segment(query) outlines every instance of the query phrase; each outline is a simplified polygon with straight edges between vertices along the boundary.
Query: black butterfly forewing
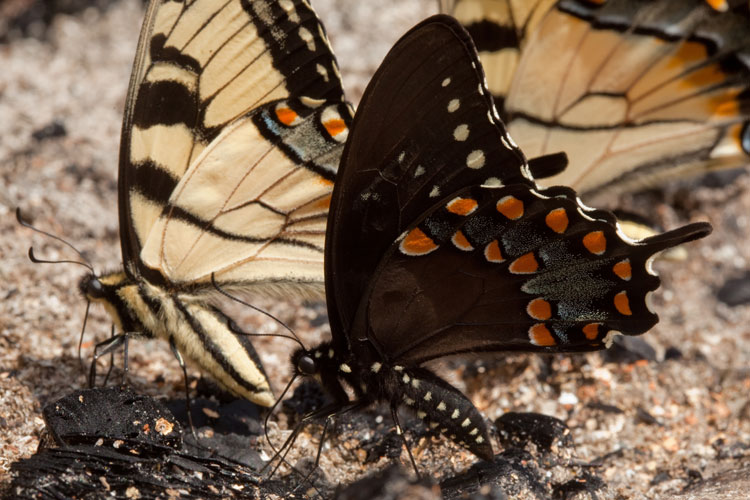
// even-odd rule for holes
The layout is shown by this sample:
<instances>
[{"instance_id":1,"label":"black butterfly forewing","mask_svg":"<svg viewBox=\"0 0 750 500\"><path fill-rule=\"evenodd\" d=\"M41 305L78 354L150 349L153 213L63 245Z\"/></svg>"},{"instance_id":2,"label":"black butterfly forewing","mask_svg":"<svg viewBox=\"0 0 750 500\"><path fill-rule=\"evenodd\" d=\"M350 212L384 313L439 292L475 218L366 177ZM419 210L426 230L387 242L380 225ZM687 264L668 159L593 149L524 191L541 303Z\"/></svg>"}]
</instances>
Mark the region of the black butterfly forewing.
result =
<instances>
[{"instance_id":1,"label":"black butterfly forewing","mask_svg":"<svg viewBox=\"0 0 750 500\"><path fill-rule=\"evenodd\" d=\"M465 30L449 16L434 16L414 28L397 42L373 78L358 108L342 159L330 210L326 243L326 289L335 342L345 341L361 298L380 259L394 240L430 206L465 185L488 183L519 183L533 185L526 177L528 167L522 154L511 141L496 115L473 44Z\"/></svg>"}]
</instances>

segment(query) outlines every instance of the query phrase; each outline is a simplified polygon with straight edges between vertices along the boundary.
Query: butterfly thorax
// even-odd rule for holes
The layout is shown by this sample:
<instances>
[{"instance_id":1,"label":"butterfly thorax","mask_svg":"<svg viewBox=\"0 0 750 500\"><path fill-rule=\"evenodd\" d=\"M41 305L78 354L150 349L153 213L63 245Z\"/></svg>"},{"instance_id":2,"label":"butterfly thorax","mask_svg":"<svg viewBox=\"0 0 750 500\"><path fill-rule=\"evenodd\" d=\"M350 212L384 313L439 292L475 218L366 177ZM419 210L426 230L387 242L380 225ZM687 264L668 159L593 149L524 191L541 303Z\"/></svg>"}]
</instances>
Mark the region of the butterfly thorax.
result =
<instances>
[{"instance_id":1,"label":"butterfly thorax","mask_svg":"<svg viewBox=\"0 0 750 500\"><path fill-rule=\"evenodd\" d=\"M342 349L337 351L332 343L324 343L315 349L308 351L300 349L291 357L297 374L314 377L339 404L348 404L350 400L343 387L348 385L354 393L354 402L366 404L377 402L387 403L393 408L406 407L415 412L428 428L443 435L468 449L479 457L488 460L492 459L493 453L484 419L468 398L459 391L430 371L421 367L409 367L387 362L377 355L374 348L364 349L360 346L356 357Z\"/></svg>"}]
</instances>

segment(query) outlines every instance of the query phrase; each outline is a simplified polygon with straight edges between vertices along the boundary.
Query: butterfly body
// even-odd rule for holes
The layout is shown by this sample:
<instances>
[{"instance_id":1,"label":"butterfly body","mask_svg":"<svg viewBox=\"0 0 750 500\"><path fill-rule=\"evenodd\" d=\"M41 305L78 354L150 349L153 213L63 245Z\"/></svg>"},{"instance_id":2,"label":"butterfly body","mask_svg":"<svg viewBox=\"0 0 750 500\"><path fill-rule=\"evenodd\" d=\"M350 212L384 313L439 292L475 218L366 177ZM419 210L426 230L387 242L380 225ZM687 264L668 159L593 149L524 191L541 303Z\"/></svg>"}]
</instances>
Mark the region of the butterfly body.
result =
<instances>
[{"instance_id":1,"label":"butterfly body","mask_svg":"<svg viewBox=\"0 0 750 500\"><path fill-rule=\"evenodd\" d=\"M338 67L322 24L306 0L229 0L218 2L151 0L146 14L135 58L123 120L118 179L118 200L123 269L115 273L87 275L78 286L88 301L103 304L118 329L117 341L128 335L165 339L179 356L189 359L233 394L267 407L274 401L266 375L246 334L214 305L219 289L237 295L253 294L269 297L320 297L324 290L323 246L332 186L354 110L344 99Z\"/></svg>"},{"instance_id":2,"label":"butterfly body","mask_svg":"<svg viewBox=\"0 0 750 500\"><path fill-rule=\"evenodd\" d=\"M639 335L659 321L647 300L660 283L650 266L656 252L709 234L710 225L697 223L636 242L622 235L613 213L586 207L568 187L540 188L533 174L553 175L562 169L560 156L527 162L500 120L489 95L473 43L464 29L448 16L434 16L415 27L396 43L367 87L348 136L332 198L325 248L326 293L333 340L309 351L297 351L292 360L297 374L315 377L335 400L314 415L323 416L381 401L389 405L398 430L397 407L410 408L432 428L486 460L493 454L483 417L466 396L423 366L429 360L462 353L514 351L553 352L587 351L607 348L615 334ZM355 399L350 400L341 382L351 387Z\"/></svg>"},{"instance_id":3,"label":"butterfly body","mask_svg":"<svg viewBox=\"0 0 750 500\"><path fill-rule=\"evenodd\" d=\"M413 411L424 423L426 427L465 447L480 458L491 461L493 452L484 418L467 397L431 371L423 367L392 364L383 358L369 341L365 340L357 343L356 354L352 351L336 351L332 343L323 343L312 351L298 350L292 357L293 365L299 374L316 377L332 398L337 408L352 405L363 407L378 403L385 403L392 409L403 407ZM354 401L350 401L341 382L349 386L355 395ZM306 358L304 363L314 367L311 372L300 368L301 358Z\"/></svg>"},{"instance_id":4,"label":"butterfly body","mask_svg":"<svg viewBox=\"0 0 750 500\"><path fill-rule=\"evenodd\" d=\"M235 394L265 406L273 404L274 398L259 359L249 339L234 321L217 308L200 300L189 294L171 293L142 279L137 281L129 280L124 273L119 272L96 277L89 275L82 278L79 288L91 302L103 304L120 332L145 338L165 340L171 344L186 358L200 366L225 388Z\"/></svg>"}]
</instances>

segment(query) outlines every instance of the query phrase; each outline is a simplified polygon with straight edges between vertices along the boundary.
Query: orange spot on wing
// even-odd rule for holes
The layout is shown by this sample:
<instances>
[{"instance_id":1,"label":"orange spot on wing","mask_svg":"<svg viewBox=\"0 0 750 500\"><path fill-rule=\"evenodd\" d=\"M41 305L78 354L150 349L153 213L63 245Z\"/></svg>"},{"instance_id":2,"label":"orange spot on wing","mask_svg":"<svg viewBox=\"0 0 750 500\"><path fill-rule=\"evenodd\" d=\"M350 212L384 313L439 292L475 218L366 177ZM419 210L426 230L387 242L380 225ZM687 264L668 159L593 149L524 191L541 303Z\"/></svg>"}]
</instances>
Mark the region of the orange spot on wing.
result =
<instances>
[{"instance_id":1,"label":"orange spot on wing","mask_svg":"<svg viewBox=\"0 0 750 500\"><path fill-rule=\"evenodd\" d=\"M539 346L553 346L557 344L554 338L547 327L543 323L539 323L532 326L529 330L529 337L532 344Z\"/></svg>"},{"instance_id":2,"label":"orange spot on wing","mask_svg":"<svg viewBox=\"0 0 750 500\"><path fill-rule=\"evenodd\" d=\"M724 102L716 106L714 112L715 116L722 117L732 117L739 116L741 112L739 102L736 100L729 100L731 101Z\"/></svg>"},{"instance_id":3,"label":"orange spot on wing","mask_svg":"<svg viewBox=\"0 0 750 500\"><path fill-rule=\"evenodd\" d=\"M327 196L315 202L315 208L328 210L330 208L331 200L331 195L327 195Z\"/></svg>"},{"instance_id":4,"label":"orange spot on wing","mask_svg":"<svg viewBox=\"0 0 750 500\"><path fill-rule=\"evenodd\" d=\"M520 218L524 212L524 206L522 201L510 195L504 197L500 200L498 202L496 206L498 211L508 218L514 220Z\"/></svg>"},{"instance_id":5,"label":"orange spot on wing","mask_svg":"<svg viewBox=\"0 0 750 500\"><path fill-rule=\"evenodd\" d=\"M691 90L698 88L703 88L721 83L725 80L726 75L720 68L717 63L703 68L693 72L681 80L682 85Z\"/></svg>"},{"instance_id":6,"label":"orange spot on wing","mask_svg":"<svg viewBox=\"0 0 750 500\"><path fill-rule=\"evenodd\" d=\"M617 263L613 267L613 271L617 276L626 281L630 280L632 276L632 269L628 258Z\"/></svg>"},{"instance_id":7,"label":"orange spot on wing","mask_svg":"<svg viewBox=\"0 0 750 500\"><path fill-rule=\"evenodd\" d=\"M452 241L457 248L461 250L470 251L474 249L463 233L461 231L457 231L452 237Z\"/></svg>"},{"instance_id":8,"label":"orange spot on wing","mask_svg":"<svg viewBox=\"0 0 750 500\"><path fill-rule=\"evenodd\" d=\"M548 320L551 316L551 308L550 303L543 299L538 298L533 300L528 304L527 308L527 312L532 319L541 320Z\"/></svg>"},{"instance_id":9,"label":"orange spot on wing","mask_svg":"<svg viewBox=\"0 0 750 500\"><path fill-rule=\"evenodd\" d=\"M400 248L402 252L408 255L425 255L435 250L439 246L419 228L415 228L409 232L401 243Z\"/></svg>"},{"instance_id":10,"label":"orange spot on wing","mask_svg":"<svg viewBox=\"0 0 750 500\"><path fill-rule=\"evenodd\" d=\"M590 252L596 255L602 255L606 249L606 238L603 231L594 231L584 236L583 243L586 249Z\"/></svg>"},{"instance_id":11,"label":"orange spot on wing","mask_svg":"<svg viewBox=\"0 0 750 500\"><path fill-rule=\"evenodd\" d=\"M684 42L679 47L672 58L669 61L668 67L674 69L691 66L693 64L705 60L708 56L706 48L702 43L696 42Z\"/></svg>"},{"instance_id":12,"label":"orange spot on wing","mask_svg":"<svg viewBox=\"0 0 750 500\"><path fill-rule=\"evenodd\" d=\"M343 119L332 119L322 123L330 135L333 137L343 132L347 129L346 124Z\"/></svg>"},{"instance_id":13,"label":"orange spot on wing","mask_svg":"<svg viewBox=\"0 0 750 500\"><path fill-rule=\"evenodd\" d=\"M497 263L504 262L504 258L500 250L498 240L494 240L486 246L484 251L485 257L489 262Z\"/></svg>"},{"instance_id":14,"label":"orange spot on wing","mask_svg":"<svg viewBox=\"0 0 750 500\"><path fill-rule=\"evenodd\" d=\"M566 212L564 208L559 208L549 212L546 217L545 221L548 227L554 231L560 234L564 233L568 226L569 222Z\"/></svg>"},{"instance_id":15,"label":"orange spot on wing","mask_svg":"<svg viewBox=\"0 0 750 500\"><path fill-rule=\"evenodd\" d=\"M532 251L528 253L523 255L512 262L509 267L510 272L517 274L528 274L536 272L538 269L538 263Z\"/></svg>"},{"instance_id":16,"label":"orange spot on wing","mask_svg":"<svg viewBox=\"0 0 750 500\"><path fill-rule=\"evenodd\" d=\"M707 3L715 10L720 12L724 12L728 10L728 5L726 1L727 0L706 0Z\"/></svg>"},{"instance_id":17,"label":"orange spot on wing","mask_svg":"<svg viewBox=\"0 0 750 500\"><path fill-rule=\"evenodd\" d=\"M296 112L289 108L282 107L276 109L276 114L279 121L285 125L290 126L295 120L299 116Z\"/></svg>"},{"instance_id":18,"label":"orange spot on wing","mask_svg":"<svg viewBox=\"0 0 750 500\"><path fill-rule=\"evenodd\" d=\"M596 323L592 323L585 325L582 329L585 336L588 340L594 340L598 337L599 329L600 324Z\"/></svg>"},{"instance_id":19,"label":"orange spot on wing","mask_svg":"<svg viewBox=\"0 0 750 500\"><path fill-rule=\"evenodd\" d=\"M455 198L447 204L446 209L450 212L459 215L465 216L470 214L477 208L478 204L475 200L468 198Z\"/></svg>"},{"instance_id":20,"label":"orange spot on wing","mask_svg":"<svg viewBox=\"0 0 750 500\"><path fill-rule=\"evenodd\" d=\"M614 304L618 312L624 315L632 316L632 312L629 304L629 300L626 292L622 291L615 295L614 300Z\"/></svg>"}]
</instances>

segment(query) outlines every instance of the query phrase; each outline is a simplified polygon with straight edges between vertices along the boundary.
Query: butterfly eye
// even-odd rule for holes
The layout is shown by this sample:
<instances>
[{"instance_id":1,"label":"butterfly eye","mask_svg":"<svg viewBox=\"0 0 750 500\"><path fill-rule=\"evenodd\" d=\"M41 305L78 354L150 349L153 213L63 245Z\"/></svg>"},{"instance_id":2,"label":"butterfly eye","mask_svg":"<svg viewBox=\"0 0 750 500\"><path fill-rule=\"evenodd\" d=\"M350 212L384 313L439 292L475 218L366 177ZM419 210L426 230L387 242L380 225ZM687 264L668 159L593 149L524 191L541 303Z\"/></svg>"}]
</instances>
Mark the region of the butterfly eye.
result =
<instances>
[{"instance_id":1,"label":"butterfly eye","mask_svg":"<svg viewBox=\"0 0 750 500\"><path fill-rule=\"evenodd\" d=\"M104 297L104 289L102 284L96 277L92 276L91 277L86 285L85 292L87 297L91 299L99 299Z\"/></svg>"},{"instance_id":2,"label":"butterfly eye","mask_svg":"<svg viewBox=\"0 0 750 500\"><path fill-rule=\"evenodd\" d=\"M301 374L308 375L314 375L316 372L316 365L314 360L310 356L304 355L299 358L297 365L297 369Z\"/></svg>"}]
</instances>

